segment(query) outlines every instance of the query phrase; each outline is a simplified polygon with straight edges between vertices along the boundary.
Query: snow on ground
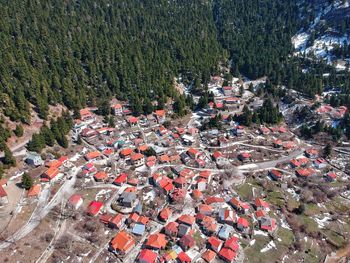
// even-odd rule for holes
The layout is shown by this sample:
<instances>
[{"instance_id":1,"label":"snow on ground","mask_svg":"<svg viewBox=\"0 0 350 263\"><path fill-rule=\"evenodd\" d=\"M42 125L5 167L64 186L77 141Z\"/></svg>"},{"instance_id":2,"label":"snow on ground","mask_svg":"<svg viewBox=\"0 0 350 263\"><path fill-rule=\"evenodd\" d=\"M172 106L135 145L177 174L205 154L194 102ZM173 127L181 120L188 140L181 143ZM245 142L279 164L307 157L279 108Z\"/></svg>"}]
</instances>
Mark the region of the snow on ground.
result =
<instances>
[{"instance_id":1,"label":"snow on ground","mask_svg":"<svg viewBox=\"0 0 350 263\"><path fill-rule=\"evenodd\" d=\"M256 240L254 239L250 241L249 244L251 246L253 246L255 244Z\"/></svg>"},{"instance_id":2,"label":"snow on ground","mask_svg":"<svg viewBox=\"0 0 350 263\"><path fill-rule=\"evenodd\" d=\"M316 217L312 218L317 222L319 228L322 229L324 228L329 220L331 220L331 218L330 218L328 213L323 214L326 216L324 218L320 219Z\"/></svg>"},{"instance_id":3,"label":"snow on ground","mask_svg":"<svg viewBox=\"0 0 350 263\"><path fill-rule=\"evenodd\" d=\"M291 38L292 43L295 49L302 52L306 49L306 46L310 36L308 33L303 32L299 34L297 34Z\"/></svg>"},{"instance_id":4,"label":"snow on ground","mask_svg":"<svg viewBox=\"0 0 350 263\"><path fill-rule=\"evenodd\" d=\"M77 153L69 159L69 161L74 162L75 162L82 156L78 153Z\"/></svg>"},{"instance_id":5,"label":"snow on ground","mask_svg":"<svg viewBox=\"0 0 350 263\"><path fill-rule=\"evenodd\" d=\"M276 245L275 245L274 241L270 241L265 247L260 250L261 253L264 253L274 248L276 249Z\"/></svg>"},{"instance_id":6,"label":"snow on ground","mask_svg":"<svg viewBox=\"0 0 350 263\"><path fill-rule=\"evenodd\" d=\"M268 236L268 233L260 230L254 230L253 233L253 235L259 235Z\"/></svg>"},{"instance_id":7,"label":"snow on ground","mask_svg":"<svg viewBox=\"0 0 350 263\"><path fill-rule=\"evenodd\" d=\"M12 181L22 176L24 172L20 172L16 174L9 179L9 181Z\"/></svg>"},{"instance_id":8,"label":"snow on ground","mask_svg":"<svg viewBox=\"0 0 350 263\"><path fill-rule=\"evenodd\" d=\"M144 200L153 200L156 196L156 194L154 190L147 192L144 196Z\"/></svg>"},{"instance_id":9,"label":"snow on ground","mask_svg":"<svg viewBox=\"0 0 350 263\"><path fill-rule=\"evenodd\" d=\"M112 191L111 189L104 189L100 190L97 194L96 193L95 200L97 200L103 196L106 195Z\"/></svg>"},{"instance_id":10,"label":"snow on ground","mask_svg":"<svg viewBox=\"0 0 350 263\"><path fill-rule=\"evenodd\" d=\"M280 220L281 227L286 229L291 230L290 226L289 225L286 221L284 217L283 219Z\"/></svg>"}]
</instances>

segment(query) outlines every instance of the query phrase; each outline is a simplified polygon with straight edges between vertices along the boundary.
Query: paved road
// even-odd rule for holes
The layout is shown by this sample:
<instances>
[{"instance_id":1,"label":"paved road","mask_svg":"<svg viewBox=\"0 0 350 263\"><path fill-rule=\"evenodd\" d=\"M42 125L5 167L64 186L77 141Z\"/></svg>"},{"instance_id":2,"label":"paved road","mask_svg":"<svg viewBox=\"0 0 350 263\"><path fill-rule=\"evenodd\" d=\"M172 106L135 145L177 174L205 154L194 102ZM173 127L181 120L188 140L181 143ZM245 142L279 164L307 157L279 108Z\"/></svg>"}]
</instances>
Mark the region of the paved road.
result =
<instances>
[{"instance_id":1,"label":"paved road","mask_svg":"<svg viewBox=\"0 0 350 263\"><path fill-rule=\"evenodd\" d=\"M288 161L295 158L300 155L303 154L304 150L305 149L302 149L298 150L291 152L288 156L282 157L280 159L263 162L257 163L252 163L243 165L236 167L240 170L245 171L250 171L261 170L266 169L273 168L279 163Z\"/></svg>"}]
</instances>

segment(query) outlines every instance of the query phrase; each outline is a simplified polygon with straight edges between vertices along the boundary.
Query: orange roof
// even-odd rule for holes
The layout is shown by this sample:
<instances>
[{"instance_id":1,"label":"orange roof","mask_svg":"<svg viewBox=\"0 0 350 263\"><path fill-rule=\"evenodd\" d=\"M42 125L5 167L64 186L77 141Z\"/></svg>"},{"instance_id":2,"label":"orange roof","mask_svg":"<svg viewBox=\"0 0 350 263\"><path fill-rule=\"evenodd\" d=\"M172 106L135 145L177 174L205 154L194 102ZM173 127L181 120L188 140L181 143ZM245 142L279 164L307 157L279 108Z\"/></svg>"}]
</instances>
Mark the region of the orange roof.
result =
<instances>
[{"instance_id":1,"label":"orange roof","mask_svg":"<svg viewBox=\"0 0 350 263\"><path fill-rule=\"evenodd\" d=\"M129 116L128 122L134 124L138 122L138 118L136 117L132 117L134 116L130 117Z\"/></svg>"},{"instance_id":2,"label":"orange roof","mask_svg":"<svg viewBox=\"0 0 350 263\"><path fill-rule=\"evenodd\" d=\"M192 191L192 194L193 198L198 199L202 198L203 196L202 192L200 190L196 189Z\"/></svg>"},{"instance_id":3,"label":"orange roof","mask_svg":"<svg viewBox=\"0 0 350 263\"><path fill-rule=\"evenodd\" d=\"M81 116L86 115L91 115L91 113L89 109L87 108L82 109L80 110L80 114Z\"/></svg>"},{"instance_id":4,"label":"orange roof","mask_svg":"<svg viewBox=\"0 0 350 263\"><path fill-rule=\"evenodd\" d=\"M94 159L100 157L101 155L102 154L98 151L95 151L91 152L85 155L85 158L88 160Z\"/></svg>"},{"instance_id":5,"label":"orange roof","mask_svg":"<svg viewBox=\"0 0 350 263\"><path fill-rule=\"evenodd\" d=\"M181 215L178 219L179 222L184 223L189 225L193 225L195 221L195 217L194 217L190 215Z\"/></svg>"},{"instance_id":6,"label":"orange roof","mask_svg":"<svg viewBox=\"0 0 350 263\"><path fill-rule=\"evenodd\" d=\"M54 167L50 167L44 174L44 176L51 180L52 179L59 173L59 171L56 166L52 166Z\"/></svg>"},{"instance_id":7,"label":"orange roof","mask_svg":"<svg viewBox=\"0 0 350 263\"><path fill-rule=\"evenodd\" d=\"M191 148L186 151L191 154L196 155L200 152L199 151L193 148Z\"/></svg>"},{"instance_id":8,"label":"orange roof","mask_svg":"<svg viewBox=\"0 0 350 263\"><path fill-rule=\"evenodd\" d=\"M159 160L162 162L169 162L170 161L170 157L167 155L165 154L161 156L160 155Z\"/></svg>"},{"instance_id":9,"label":"orange roof","mask_svg":"<svg viewBox=\"0 0 350 263\"><path fill-rule=\"evenodd\" d=\"M144 155L140 153L136 153L132 154L130 158L131 158L132 161L136 161L141 159L144 158Z\"/></svg>"},{"instance_id":10,"label":"orange roof","mask_svg":"<svg viewBox=\"0 0 350 263\"><path fill-rule=\"evenodd\" d=\"M105 172L101 171L99 172L97 172L94 176L95 179L100 180L106 179L108 176Z\"/></svg>"},{"instance_id":11,"label":"orange roof","mask_svg":"<svg viewBox=\"0 0 350 263\"><path fill-rule=\"evenodd\" d=\"M28 191L27 196L29 197L38 196L41 190L41 185L39 184L35 184L37 185L33 185Z\"/></svg>"},{"instance_id":12,"label":"orange roof","mask_svg":"<svg viewBox=\"0 0 350 263\"><path fill-rule=\"evenodd\" d=\"M115 109L122 109L122 105L118 103L119 104L116 104L112 107Z\"/></svg>"},{"instance_id":13,"label":"orange roof","mask_svg":"<svg viewBox=\"0 0 350 263\"><path fill-rule=\"evenodd\" d=\"M207 262L209 263L210 262L216 257L216 253L213 251L209 249L207 250L202 254L202 258Z\"/></svg>"},{"instance_id":14,"label":"orange roof","mask_svg":"<svg viewBox=\"0 0 350 263\"><path fill-rule=\"evenodd\" d=\"M156 110L155 113L158 117L164 117L165 115L165 110Z\"/></svg>"},{"instance_id":15,"label":"orange roof","mask_svg":"<svg viewBox=\"0 0 350 263\"><path fill-rule=\"evenodd\" d=\"M111 243L111 247L112 245L113 249L123 252L125 252L127 251L134 246L135 246L135 242L130 234L125 231L121 231L112 239Z\"/></svg>"},{"instance_id":16,"label":"orange roof","mask_svg":"<svg viewBox=\"0 0 350 263\"><path fill-rule=\"evenodd\" d=\"M126 149L122 149L120 153L121 155L126 156L128 156L134 151L130 148L124 148Z\"/></svg>"},{"instance_id":17,"label":"orange roof","mask_svg":"<svg viewBox=\"0 0 350 263\"><path fill-rule=\"evenodd\" d=\"M138 149L139 149L140 153L141 152L145 151L149 148L147 144L142 144L144 145L140 145Z\"/></svg>"},{"instance_id":18,"label":"orange roof","mask_svg":"<svg viewBox=\"0 0 350 263\"><path fill-rule=\"evenodd\" d=\"M172 210L166 207L167 208L162 209L160 213L159 214L160 218L166 221L166 220L170 219L169 218L172 214Z\"/></svg>"},{"instance_id":19,"label":"orange roof","mask_svg":"<svg viewBox=\"0 0 350 263\"><path fill-rule=\"evenodd\" d=\"M166 240L166 236L164 234L158 233L159 234L154 234L150 235L146 243L146 246L151 247L157 249L164 249L168 241Z\"/></svg>"},{"instance_id":20,"label":"orange roof","mask_svg":"<svg viewBox=\"0 0 350 263\"><path fill-rule=\"evenodd\" d=\"M211 172L207 170L203 171L201 171L199 175L200 177L205 178L207 179L207 177L208 179L211 174Z\"/></svg>"}]
</instances>

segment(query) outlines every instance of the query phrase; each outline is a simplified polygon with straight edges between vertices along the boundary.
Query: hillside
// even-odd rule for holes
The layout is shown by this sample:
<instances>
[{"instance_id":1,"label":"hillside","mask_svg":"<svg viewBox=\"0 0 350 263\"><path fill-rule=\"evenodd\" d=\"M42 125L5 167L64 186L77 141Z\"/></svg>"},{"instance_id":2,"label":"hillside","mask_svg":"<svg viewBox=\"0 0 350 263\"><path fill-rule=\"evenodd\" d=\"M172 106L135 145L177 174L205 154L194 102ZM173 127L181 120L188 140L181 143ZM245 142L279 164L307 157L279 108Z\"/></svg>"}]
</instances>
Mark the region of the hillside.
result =
<instances>
[{"instance_id":1,"label":"hillside","mask_svg":"<svg viewBox=\"0 0 350 263\"><path fill-rule=\"evenodd\" d=\"M324 59L329 63L333 63L337 68L339 70L345 69L346 65L349 61L350 57L350 6L348 0L329 1L319 0L311 3L301 2L299 6L302 17L308 16L310 22L303 25L299 32L292 37L292 42L297 52L295 53L301 55L305 54L309 57L319 59Z\"/></svg>"}]
</instances>

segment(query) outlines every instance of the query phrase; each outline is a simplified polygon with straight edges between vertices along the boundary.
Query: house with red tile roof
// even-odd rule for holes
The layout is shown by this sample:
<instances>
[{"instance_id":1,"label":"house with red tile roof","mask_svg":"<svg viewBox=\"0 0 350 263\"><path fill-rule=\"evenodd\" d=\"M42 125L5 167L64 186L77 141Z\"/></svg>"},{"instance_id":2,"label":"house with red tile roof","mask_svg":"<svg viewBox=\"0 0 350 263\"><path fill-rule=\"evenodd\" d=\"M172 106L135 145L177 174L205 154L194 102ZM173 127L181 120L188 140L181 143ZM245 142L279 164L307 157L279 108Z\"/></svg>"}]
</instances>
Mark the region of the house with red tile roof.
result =
<instances>
[{"instance_id":1,"label":"house with red tile roof","mask_svg":"<svg viewBox=\"0 0 350 263\"><path fill-rule=\"evenodd\" d=\"M262 217L259 221L260 229L268 232L272 232L276 230L277 228L276 219L268 217Z\"/></svg>"},{"instance_id":2,"label":"house with red tile roof","mask_svg":"<svg viewBox=\"0 0 350 263\"><path fill-rule=\"evenodd\" d=\"M59 171L57 167L55 166L53 166L51 167L44 172L41 176L43 179L46 179L50 181L56 177L58 175Z\"/></svg>"},{"instance_id":3,"label":"house with red tile roof","mask_svg":"<svg viewBox=\"0 0 350 263\"><path fill-rule=\"evenodd\" d=\"M187 184L187 182L185 178L180 176L178 177L173 181L174 185L178 188L184 188Z\"/></svg>"},{"instance_id":4,"label":"house with red tile roof","mask_svg":"<svg viewBox=\"0 0 350 263\"><path fill-rule=\"evenodd\" d=\"M77 209L83 204L83 200L81 196L77 194L73 194L69 199L67 205L72 208Z\"/></svg>"},{"instance_id":5,"label":"house with red tile roof","mask_svg":"<svg viewBox=\"0 0 350 263\"><path fill-rule=\"evenodd\" d=\"M255 201L255 206L257 210L262 210L269 211L270 207L269 209L269 204L267 202L260 198L256 198Z\"/></svg>"},{"instance_id":6,"label":"house with red tile roof","mask_svg":"<svg viewBox=\"0 0 350 263\"><path fill-rule=\"evenodd\" d=\"M128 175L126 173L122 173L116 177L113 182L113 184L120 186L124 184L125 183L126 183Z\"/></svg>"},{"instance_id":7,"label":"house with red tile roof","mask_svg":"<svg viewBox=\"0 0 350 263\"><path fill-rule=\"evenodd\" d=\"M243 152L239 154L237 158L241 161L244 162L248 162L251 158L251 154L247 152Z\"/></svg>"},{"instance_id":8,"label":"house with red tile roof","mask_svg":"<svg viewBox=\"0 0 350 263\"><path fill-rule=\"evenodd\" d=\"M98 172L94 175L94 177L95 181L100 182L101 182L107 179L108 177L107 173L103 172L105 171L100 171Z\"/></svg>"},{"instance_id":9,"label":"house with red tile roof","mask_svg":"<svg viewBox=\"0 0 350 263\"><path fill-rule=\"evenodd\" d=\"M305 178L308 177L315 175L315 171L311 168L301 168L296 170L296 175L299 177Z\"/></svg>"},{"instance_id":10,"label":"house with red tile roof","mask_svg":"<svg viewBox=\"0 0 350 263\"><path fill-rule=\"evenodd\" d=\"M165 120L166 114L165 110L156 110L154 113L155 116L158 122L159 123L163 123Z\"/></svg>"},{"instance_id":11,"label":"house with red tile roof","mask_svg":"<svg viewBox=\"0 0 350 263\"><path fill-rule=\"evenodd\" d=\"M242 206L243 204L244 203L237 198L233 198L229 200L229 204L237 211L242 212L243 208Z\"/></svg>"},{"instance_id":12,"label":"house with red tile roof","mask_svg":"<svg viewBox=\"0 0 350 263\"><path fill-rule=\"evenodd\" d=\"M209 179L211 174L212 173L208 170L203 170L205 171L201 171L199 174L200 177L205 179Z\"/></svg>"},{"instance_id":13,"label":"house with red tile roof","mask_svg":"<svg viewBox=\"0 0 350 263\"><path fill-rule=\"evenodd\" d=\"M242 217L239 217L237 221L237 229L243 232L244 231L246 231L249 227L249 223L247 219Z\"/></svg>"},{"instance_id":14,"label":"house with red tile roof","mask_svg":"<svg viewBox=\"0 0 350 263\"><path fill-rule=\"evenodd\" d=\"M197 177L193 185L195 188L201 191L205 191L207 187L207 179L205 179L201 177Z\"/></svg>"},{"instance_id":15,"label":"house with red tile roof","mask_svg":"<svg viewBox=\"0 0 350 263\"><path fill-rule=\"evenodd\" d=\"M229 249L225 247L226 248L222 248L218 254L218 255L223 261L227 263L231 263L235 260L236 256L236 253L230 249Z\"/></svg>"},{"instance_id":16,"label":"house with red tile roof","mask_svg":"<svg viewBox=\"0 0 350 263\"><path fill-rule=\"evenodd\" d=\"M306 157L313 159L314 159L318 158L319 154L319 151L318 150L313 148L308 148L310 149L305 150L305 153Z\"/></svg>"},{"instance_id":17,"label":"house with red tile roof","mask_svg":"<svg viewBox=\"0 0 350 263\"><path fill-rule=\"evenodd\" d=\"M162 155L158 157L159 162L164 164L165 163L169 163L170 161L170 157L166 154Z\"/></svg>"},{"instance_id":18,"label":"house with red tile roof","mask_svg":"<svg viewBox=\"0 0 350 263\"><path fill-rule=\"evenodd\" d=\"M180 173L180 176L187 178L191 178L195 176L195 175L194 171L188 168L183 169Z\"/></svg>"},{"instance_id":19,"label":"house with red tile roof","mask_svg":"<svg viewBox=\"0 0 350 263\"><path fill-rule=\"evenodd\" d=\"M131 154L133 153L133 150L130 148L125 148L121 150L120 153L120 157L121 157L125 159L129 159Z\"/></svg>"},{"instance_id":20,"label":"house with red tile roof","mask_svg":"<svg viewBox=\"0 0 350 263\"><path fill-rule=\"evenodd\" d=\"M233 225L237 220L237 216L235 211L228 209L221 209L219 212L219 221L226 224L231 225Z\"/></svg>"},{"instance_id":21,"label":"house with red tile roof","mask_svg":"<svg viewBox=\"0 0 350 263\"><path fill-rule=\"evenodd\" d=\"M268 128L263 126L259 128L259 130L260 134L265 135L267 135L272 131Z\"/></svg>"},{"instance_id":22,"label":"house with red tile roof","mask_svg":"<svg viewBox=\"0 0 350 263\"><path fill-rule=\"evenodd\" d=\"M146 247L156 250L164 249L166 246L166 245L168 242L165 235L160 233L156 234L151 234L148 238L146 243L145 244Z\"/></svg>"},{"instance_id":23,"label":"house with red tile roof","mask_svg":"<svg viewBox=\"0 0 350 263\"><path fill-rule=\"evenodd\" d=\"M5 190L1 184L0 186L0 206L8 203L8 196Z\"/></svg>"},{"instance_id":24,"label":"house with red tile roof","mask_svg":"<svg viewBox=\"0 0 350 263\"><path fill-rule=\"evenodd\" d=\"M201 157L202 153L196 149L192 148L190 148L187 150L187 154L193 159L197 159L200 155Z\"/></svg>"},{"instance_id":25,"label":"house with red tile roof","mask_svg":"<svg viewBox=\"0 0 350 263\"><path fill-rule=\"evenodd\" d=\"M223 245L222 241L216 237L212 236L210 237L209 237L207 241L208 245L209 248L216 252L219 252L221 249Z\"/></svg>"},{"instance_id":26,"label":"house with red tile roof","mask_svg":"<svg viewBox=\"0 0 350 263\"><path fill-rule=\"evenodd\" d=\"M100 213L100 212L103 207L103 203L98 201L94 201L90 202L90 203L87 208L87 213L92 216L95 216Z\"/></svg>"},{"instance_id":27,"label":"house with red tile roof","mask_svg":"<svg viewBox=\"0 0 350 263\"><path fill-rule=\"evenodd\" d=\"M203 215L203 218L201 222L201 225L204 233L208 235L211 235L217 232L218 226L215 219L209 216L207 216ZM201 215L203 214L199 214L197 215ZM198 219L199 221L199 218Z\"/></svg>"},{"instance_id":28,"label":"house with red tile roof","mask_svg":"<svg viewBox=\"0 0 350 263\"><path fill-rule=\"evenodd\" d=\"M237 252L239 249L238 238L236 237L233 237L229 238L229 239L225 241L224 246L226 248L230 249L235 252Z\"/></svg>"},{"instance_id":29,"label":"house with red tile roof","mask_svg":"<svg viewBox=\"0 0 350 263\"><path fill-rule=\"evenodd\" d=\"M127 119L127 123L128 122L130 126L134 126L137 125L138 121L138 118L133 116L131 116Z\"/></svg>"},{"instance_id":30,"label":"house with red tile roof","mask_svg":"<svg viewBox=\"0 0 350 263\"><path fill-rule=\"evenodd\" d=\"M98 151L95 151L91 152L85 155L84 157L87 161L94 160L100 157L101 155L102 154Z\"/></svg>"},{"instance_id":31,"label":"house with red tile roof","mask_svg":"<svg viewBox=\"0 0 350 263\"><path fill-rule=\"evenodd\" d=\"M213 262L216 256L216 254L213 250L209 249L205 251L201 256L204 261L208 263L209 263Z\"/></svg>"},{"instance_id":32,"label":"house with red tile roof","mask_svg":"<svg viewBox=\"0 0 350 263\"><path fill-rule=\"evenodd\" d=\"M123 106L119 103L118 103L114 105L113 104L112 108L115 115L119 115L119 116L123 114Z\"/></svg>"},{"instance_id":33,"label":"house with red tile roof","mask_svg":"<svg viewBox=\"0 0 350 263\"><path fill-rule=\"evenodd\" d=\"M40 184L36 184L34 185L29 189L27 193L27 197L38 197L41 191L41 186Z\"/></svg>"},{"instance_id":34,"label":"house with red tile roof","mask_svg":"<svg viewBox=\"0 0 350 263\"><path fill-rule=\"evenodd\" d=\"M283 145L283 143L281 139L276 139L275 141L274 139L273 146L276 148L281 148Z\"/></svg>"},{"instance_id":35,"label":"house with red tile roof","mask_svg":"<svg viewBox=\"0 0 350 263\"><path fill-rule=\"evenodd\" d=\"M331 171L329 172L325 175L327 181L331 182L335 180L336 180L337 176L337 174L335 172Z\"/></svg>"},{"instance_id":36,"label":"house with red tile roof","mask_svg":"<svg viewBox=\"0 0 350 263\"><path fill-rule=\"evenodd\" d=\"M141 166L145 163L145 159L143 154L139 153L133 153L135 154L131 154L130 158L133 165L137 167Z\"/></svg>"},{"instance_id":37,"label":"house with red tile roof","mask_svg":"<svg viewBox=\"0 0 350 263\"><path fill-rule=\"evenodd\" d=\"M123 215L119 213L112 217L108 224L109 227L112 228L121 229L123 227L124 223L123 220L124 222L124 217Z\"/></svg>"},{"instance_id":38,"label":"house with red tile roof","mask_svg":"<svg viewBox=\"0 0 350 263\"><path fill-rule=\"evenodd\" d=\"M272 179L276 180L276 181L281 179L283 175L284 174L280 171L275 169L271 169L273 170L270 170L268 174Z\"/></svg>"},{"instance_id":39,"label":"house with red tile roof","mask_svg":"<svg viewBox=\"0 0 350 263\"><path fill-rule=\"evenodd\" d=\"M170 222L166 225L165 225L164 229L164 233L168 235L169 236L174 237L178 235L178 228L179 224L177 222L173 221L171 222Z\"/></svg>"},{"instance_id":40,"label":"house with red tile roof","mask_svg":"<svg viewBox=\"0 0 350 263\"><path fill-rule=\"evenodd\" d=\"M211 215L213 212L213 207L210 205L205 204L201 204L197 207L197 211L202 214L210 216L208 215Z\"/></svg>"},{"instance_id":41,"label":"house with red tile roof","mask_svg":"<svg viewBox=\"0 0 350 263\"><path fill-rule=\"evenodd\" d=\"M137 262L142 263L155 263L157 259L158 256L159 255L151 250L147 249L142 249L137 259Z\"/></svg>"},{"instance_id":42,"label":"house with red tile roof","mask_svg":"<svg viewBox=\"0 0 350 263\"><path fill-rule=\"evenodd\" d=\"M178 261L181 263L191 263L192 261L192 259L184 252L180 252L178 255Z\"/></svg>"},{"instance_id":43,"label":"house with red tile roof","mask_svg":"<svg viewBox=\"0 0 350 263\"><path fill-rule=\"evenodd\" d=\"M163 208L160 212L159 215L159 219L164 222L165 222L170 218L172 214L172 210L170 208L166 207L167 208Z\"/></svg>"},{"instance_id":44,"label":"house with red tile roof","mask_svg":"<svg viewBox=\"0 0 350 263\"><path fill-rule=\"evenodd\" d=\"M202 199L203 198L203 194L200 190L196 189L195 188L192 192L192 194L191 194L193 199L198 200Z\"/></svg>"},{"instance_id":45,"label":"house with red tile roof","mask_svg":"<svg viewBox=\"0 0 350 263\"><path fill-rule=\"evenodd\" d=\"M204 202L206 204L210 205L216 203L225 203L225 199L221 197L214 196L210 196L206 198Z\"/></svg>"},{"instance_id":46,"label":"house with red tile roof","mask_svg":"<svg viewBox=\"0 0 350 263\"><path fill-rule=\"evenodd\" d=\"M187 214L184 214L182 215L176 220L180 223L186 224L190 226L192 226L195 222L195 217Z\"/></svg>"},{"instance_id":47,"label":"house with red tile roof","mask_svg":"<svg viewBox=\"0 0 350 263\"><path fill-rule=\"evenodd\" d=\"M175 188L171 194L170 195L171 200L174 202L181 202L185 199L187 191L185 188Z\"/></svg>"},{"instance_id":48,"label":"house with red tile roof","mask_svg":"<svg viewBox=\"0 0 350 263\"><path fill-rule=\"evenodd\" d=\"M135 245L135 242L131 235L127 232L123 230L123 231L118 232L115 237L111 240L110 245L110 250L115 253L123 255L127 254Z\"/></svg>"},{"instance_id":49,"label":"house with red tile roof","mask_svg":"<svg viewBox=\"0 0 350 263\"><path fill-rule=\"evenodd\" d=\"M220 161L224 160L224 156L222 152L220 151L215 151L212 155L214 160L217 162L222 162Z\"/></svg>"},{"instance_id":50,"label":"house with red tile roof","mask_svg":"<svg viewBox=\"0 0 350 263\"><path fill-rule=\"evenodd\" d=\"M255 212L255 217L259 220L261 218L266 216L268 214L264 211L266 210L259 210Z\"/></svg>"}]
</instances>

